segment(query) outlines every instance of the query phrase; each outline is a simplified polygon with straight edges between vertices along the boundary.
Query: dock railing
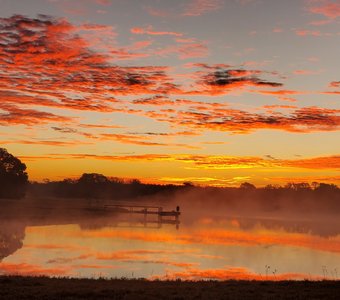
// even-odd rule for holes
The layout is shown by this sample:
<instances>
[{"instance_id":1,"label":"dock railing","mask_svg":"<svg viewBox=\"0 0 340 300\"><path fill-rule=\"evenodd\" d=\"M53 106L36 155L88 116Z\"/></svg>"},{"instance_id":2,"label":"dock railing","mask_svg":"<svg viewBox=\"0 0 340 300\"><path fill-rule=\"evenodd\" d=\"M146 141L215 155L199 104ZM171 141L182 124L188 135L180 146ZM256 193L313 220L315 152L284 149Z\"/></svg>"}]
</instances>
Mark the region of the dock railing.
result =
<instances>
[{"instance_id":1,"label":"dock railing","mask_svg":"<svg viewBox=\"0 0 340 300\"><path fill-rule=\"evenodd\" d=\"M144 224L151 223L158 223L159 227L163 224L175 224L177 229L180 223L179 218L181 213L178 205L175 210L169 211L164 211L162 206L139 205L115 204L106 204L102 207L107 211L110 211L121 214L131 214L129 215L138 214L144 216ZM157 216L157 221L152 221L148 220L148 215L153 215Z\"/></svg>"}]
</instances>

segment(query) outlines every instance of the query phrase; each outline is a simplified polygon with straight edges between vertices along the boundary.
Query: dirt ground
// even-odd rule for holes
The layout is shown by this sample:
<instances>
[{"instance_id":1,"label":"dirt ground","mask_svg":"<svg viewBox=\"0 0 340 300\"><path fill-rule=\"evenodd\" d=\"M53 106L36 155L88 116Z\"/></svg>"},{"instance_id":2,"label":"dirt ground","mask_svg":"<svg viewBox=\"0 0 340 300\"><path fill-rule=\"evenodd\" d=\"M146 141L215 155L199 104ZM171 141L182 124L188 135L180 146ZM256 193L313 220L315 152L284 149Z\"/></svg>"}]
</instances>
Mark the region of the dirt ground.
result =
<instances>
[{"instance_id":1,"label":"dirt ground","mask_svg":"<svg viewBox=\"0 0 340 300\"><path fill-rule=\"evenodd\" d=\"M122 299L126 300L133 299L237 299L300 299L307 300L316 299L339 299L340 295L340 281L279 281L275 282L263 281L227 281L223 282L211 281L156 281L117 279L79 279L36 277L2 276L0 279L0 299L115 299Z\"/></svg>"}]
</instances>

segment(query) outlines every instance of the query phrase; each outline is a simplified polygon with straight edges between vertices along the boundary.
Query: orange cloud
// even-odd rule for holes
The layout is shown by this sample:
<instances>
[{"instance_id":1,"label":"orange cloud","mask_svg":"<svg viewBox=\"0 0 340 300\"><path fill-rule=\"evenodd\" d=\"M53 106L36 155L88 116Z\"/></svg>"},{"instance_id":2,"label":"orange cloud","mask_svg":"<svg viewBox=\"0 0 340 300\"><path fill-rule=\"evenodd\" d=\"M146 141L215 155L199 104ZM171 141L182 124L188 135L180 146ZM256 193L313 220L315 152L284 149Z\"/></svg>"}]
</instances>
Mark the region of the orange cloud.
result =
<instances>
[{"instance_id":1,"label":"orange cloud","mask_svg":"<svg viewBox=\"0 0 340 300\"><path fill-rule=\"evenodd\" d=\"M339 95L340 93L340 91L329 91L327 92L322 92L322 94L333 95Z\"/></svg>"},{"instance_id":2,"label":"orange cloud","mask_svg":"<svg viewBox=\"0 0 340 300\"><path fill-rule=\"evenodd\" d=\"M205 43L195 41L195 42L176 45L170 45L159 50L154 51L155 54L161 56L168 56L172 54L177 54L179 59L199 58L208 56L209 52L208 48Z\"/></svg>"},{"instance_id":3,"label":"orange cloud","mask_svg":"<svg viewBox=\"0 0 340 300\"><path fill-rule=\"evenodd\" d=\"M39 159L91 159L115 161L126 161L130 162L143 161L174 161L192 165L192 168L203 169L217 169L215 170L230 169L257 168L274 168L287 167L319 170L317 169L336 169L340 168L340 156L336 155L333 156L286 160L256 157L241 157L217 155L201 155L179 154L167 155L169 154L155 154L133 155L118 156L106 155L80 154L49 154L49 156L38 156ZM20 156L21 159L34 159L36 156Z\"/></svg>"},{"instance_id":4,"label":"orange cloud","mask_svg":"<svg viewBox=\"0 0 340 300\"><path fill-rule=\"evenodd\" d=\"M293 95L302 94L303 92L292 90L282 90L272 91L262 90L258 92L261 94L265 95L269 95L282 96Z\"/></svg>"},{"instance_id":5,"label":"orange cloud","mask_svg":"<svg viewBox=\"0 0 340 300\"><path fill-rule=\"evenodd\" d=\"M119 267L115 266L105 265L89 264L77 264L72 266L77 269L116 269Z\"/></svg>"},{"instance_id":6,"label":"orange cloud","mask_svg":"<svg viewBox=\"0 0 340 300\"><path fill-rule=\"evenodd\" d=\"M329 86L335 88L340 88L340 81L334 81L330 83Z\"/></svg>"},{"instance_id":7,"label":"orange cloud","mask_svg":"<svg viewBox=\"0 0 340 300\"><path fill-rule=\"evenodd\" d=\"M113 55L127 58L135 52L124 49L115 49L108 55L93 51L91 42L76 33L83 32L112 30L106 26L91 24L75 26L64 20L43 16L37 20L17 15L10 18L0 18L0 61L7 75L0 77L1 118L0 125L15 125L24 124L30 126L55 122L67 122L75 124L75 118L27 108L27 106L42 106L60 109L90 111L101 113L113 113L134 114L150 118L156 121L185 127L184 131L203 131L207 130L226 131L236 134L243 134L262 129L284 130L290 132L300 132L333 131L339 128L339 110L314 107L299 108L284 114L276 112L256 113L230 108L227 104L207 103L183 99L171 100L171 95L192 96L220 96L236 91L282 96L302 93L296 91L281 89L283 83L261 79L265 75L279 75L275 72L234 68L224 64L211 65L195 63L186 66L201 69L188 75L188 79L193 79L194 83L189 83L187 88L175 83L175 79L168 75L169 68L162 66L119 66L111 63ZM171 45L153 53L157 55L176 54L182 59L207 55L208 49L204 43L194 40L176 45ZM110 136L98 136L103 140L111 139L124 143L155 146L165 144L145 137L132 137L126 134L114 133ZM173 106L148 111L141 107L134 109L131 105ZM132 44L131 49L142 49L150 44L147 40ZM131 100L119 100L115 97L137 96L146 98ZM86 138L93 139L94 135L76 132ZM189 147L179 143L173 143L174 147ZM258 90L245 89L250 86ZM269 87L276 90L262 90Z\"/></svg>"},{"instance_id":8,"label":"orange cloud","mask_svg":"<svg viewBox=\"0 0 340 300\"><path fill-rule=\"evenodd\" d=\"M281 101L293 102L297 102L297 100L293 98L289 97L283 97L281 96L277 98Z\"/></svg>"},{"instance_id":9,"label":"orange cloud","mask_svg":"<svg viewBox=\"0 0 340 300\"><path fill-rule=\"evenodd\" d=\"M220 0L191 0L191 2L186 6L184 12L181 14L184 16L199 16L209 12L217 10L222 6L223 2Z\"/></svg>"},{"instance_id":10,"label":"orange cloud","mask_svg":"<svg viewBox=\"0 0 340 300\"><path fill-rule=\"evenodd\" d=\"M149 40L145 40L143 41L138 41L129 46L118 48L109 49L108 54L113 57L114 60L130 60L143 58L148 57L153 54L149 53L147 53L135 52L146 48L147 48L151 45L152 45L153 41Z\"/></svg>"},{"instance_id":11,"label":"orange cloud","mask_svg":"<svg viewBox=\"0 0 340 300\"><path fill-rule=\"evenodd\" d=\"M41 92L37 91L33 92L29 91L25 92L15 91L17 92L9 91L1 91L0 96L6 103L14 104L31 105L48 106L46 107L62 108L78 110L88 110L102 112L112 112L116 110L109 105L115 101L111 99L107 99L106 102L110 104L99 103L96 101L90 101L92 100L82 98L82 101L77 100L68 98L64 95L60 95L52 93ZM58 97L62 102L55 100L48 99L51 97Z\"/></svg>"},{"instance_id":12,"label":"orange cloud","mask_svg":"<svg viewBox=\"0 0 340 300\"><path fill-rule=\"evenodd\" d=\"M334 131L338 129L340 124L340 118L339 114L340 110L334 109L329 109L314 107L298 108L288 114L278 113L266 115L254 113L233 109L214 109L183 111L179 111L172 116L168 116L167 121L162 118L156 118L160 121L173 123L195 129L221 131L227 131L239 134L246 133L261 129L269 129L282 130L290 132L299 132L303 133L307 132L324 131Z\"/></svg>"},{"instance_id":13,"label":"orange cloud","mask_svg":"<svg viewBox=\"0 0 340 300\"><path fill-rule=\"evenodd\" d=\"M324 20L319 20L310 22L309 24L315 26L323 26L323 25L332 23L332 19L326 19Z\"/></svg>"},{"instance_id":14,"label":"orange cloud","mask_svg":"<svg viewBox=\"0 0 340 300\"><path fill-rule=\"evenodd\" d=\"M18 274L26 276L40 276L44 275L49 276L66 276L72 270L68 267L58 268L45 268L38 265L23 263L8 263L0 262L0 270L3 274L12 275Z\"/></svg>"},{"instance_id":15,"label":"orange cloud","mask_svg":"<svg viewBox=\"0 0 340 300\"><path fill-rule=\"evenodd\" d=\"M73 120L68 117L60 116L50 113L40 111L31 109L24 109L17 106L8 104L0 103L0 110L5 111L0 114L0 125L15 125L22 124L30 126L41 124L51 123L56 122L68 122Z\"/></svg>"},{"instance_id":16,"label":"orange cloud","mask_svg":"<svg viewBox=\"0 0 340 300\"><path fill-rule=\"evenodd\" d=\"M295 109L298 107L294 105L264 105L263 108L268 109L277 109L275 108L281 109L279 108L284 109Z\"/></svg>"},{"instance_id":17,"label":"orange cloud","mask_svg":"<svg viewBox=\"0 0 340 300\"><path fill-rule=\"evenodd\" d=\"M108 6L108 5L112 4L110 0L95 0L96 3L100 5Z\"/></svg>"},{"instance_id":18,"label":"orange cloud","mask_svg":"<svg viewBox=\"0 0 340 300\"><path fill-rule=\"evenodd\" d=\"M194 176L196 177L162 177L158 179L159 182L164 183L171 184L175 183L176 184L181 184L184 182L191 182L195 184L203 185L207 185L217 187L223 187L237 184L239 185L240 183L250 179L250 177L248 176L243 176L230 178L226 178L204 177L200 176L202 177Z\"/></svg>"},{"instance_id":19,"label":"orange cloud","mask_svg":"<svg viewBox=\"0 0 340 300\"><path fill-rule=\"evenodd\" d=\"M272 32L276 33L280 33L284 32L284 29L277 27L275 28L273 28Z\"/></svg>"},{"instance_id":20,"label":"orange cloud","mask_svg":"<svg viewBox=\"0 0 340 300\"><path fill-rule=\"evenodd\" d=\"M339 182L340 182L340 176L311 176L299 177L295 177L289 176L291 177L273 177L269 178L271 181L276 182L274 181L281 183L279 184L286 183L294 183L309 182L307 183L320 182L333 184Z\"/></svg>"},{"instance_id":21,"label":"orange cloud","mask_svg":"<svg viewBox=\"0 0 340 300\"><path fill-rule=\"evenodd\" d=\"M136 34L140 34L157 35L166 35L175 36L179 37L183 35L182 33L169 31L154 31L151 25L146 28L136 27L130 29L131 33Z\"/></svg>"},{"instance_id":22,"label":"orange cloud","mask_svg":"<svg viewBox=\"0 0 340 300\"><path fill-rule=\"evenodd\" d=\"M311 158L292 160L291 161L287 160L283 161L283 165L285 166L289 166L297 168L318 169L340 169L340 156L332 156L328 157L321 157Z\"/></svg>"},{"instance_id":23,"label":"orange cloud","mask_svg":"<svg viewBox=\"0 0 340 300\"><path fill-rule=\"evenodd\" d=\"M125 127L117 125L111 125L95 124L79 124L80 127L86 128L90 128L111 129L121 128L125 128Z\"/></svg>"},{"instance_id":24,"label":"orange cloud","mask_svg":"<svg viewBox=\"0 0 340 300\"><path fill-rule=\"evenodd\" d=\"M7 140L9 141L0 141L1 144L16 144L31 145L35 145L54 146L58 146L63 147L68 146L68 147L72 146L83 145L88 145L92 143L87 142L72 140L74 141L65 141L45 140L11 140L13 141Z\"/></svg>"},{"instance_id":25,"label":"orange cloud","mask_svg":"<svg viewBox=\"0 0 340 300\"><path fill-rule=\"evenodd\" d=\"M98 140L105 141L116 141L125 144L132 144L144 146L157 146L178 147L192 149L196 149L199 147L188 144L163 142L155 141L153 139L157 134L150 133L144 134L133 133L127 134L116 134L106 133L102 133L97 136L93 136L93 138ZM163 134L169 136L177 136L177 134ZM179 133L178 135L189 135L187 134ZM162 134L158 134L158 136L162 136Z\"/></svg>"},{"instance_id":26,"label":"orange cloud","mask_svg":"<svg viewBox=\"0 0 340 300\"><path fill-rule=\"evenodd\" d=\"M323 35L320 31L316 30L312 31L313 30L297 30L295 31L296 35L301 36L319 36Z\"/></svg>"},{"instance_id":27,"label":"orange cloud","mask_svg":"<svg viewBox=\"0 0 340 300\"><path fill-rule=\"evenodd\" d=\"M74 257L65 258L65 257L51 259L46 262L48 264L68 264L78 260L84 260L91 257L93 255L87 254L85 255L81 255Z\"/></svg>"},{"instance_id":28,"label":"orange cloud","mask_svg":"<svg viewBox=\"0 0 340 300\"><path fill-rule=\"evenodd\" d=\"M308 70L298 69L300 70L295 70L294 69L293 74L298 75L313 75L318 74L321 72L319 71Z\"/></svg>"},{"instance_id":29,"label":"orange cloud","mask_svg":"<svg viewBox=\"0 0 340 300\"><path fill-rule=\"evenodd\" d=\"M155 94L167 92L171 80L164 71L168 68L151 66L137 67L132 66L122 67L108 63L114 54L120 58L141 54L136 54L119 49L113 50L110 57L106 55L94 52L91 48L92 40L83 38L78 32L89 31L108 30L102 26L85 24L77 27L64 20L42 17L38 19L32 19L17 15L10 18L0 18L0 61L5 71L6 76L1 77L0 82L2 105L9 104L40 105L61 108L107 112L111 112L125 108L111 107L113 103L118 104L115 95ZM133 45L132 47L143 47L144 45ZM38 40L43 42L37 43Z\"/></svg>"},{"instance_id":30,"label":"orange cloud","mask_svg":"<svg viewBox=\"0 0 340 300\"><path fill-rule=\"evenodd\" d=\"M172 100L171 100L165 96L155 95L157 96L155 96L148 98L139 99L133 100L134 105L135 104L142 105L153 105L160 106L169 105L173 105L175 102Z\"/></svg>"},{"instance_id":31,"label":"orange cloud","mask_svg":"<svg viewBox=\"0 0 340 300\"><path fill-rule=\"evenodd\" d=\"M125 49L119 49L117 50L112 50L111 53L114 57L115 59L120 60L129 60L141 58L148 57L151 55L147 53L139 53L131 52Z\"/></svg>"},{"instance_id":32,"label":"orange cloud","mask_svg":"<svg viewBox=\"0 0 340 300\"><path fill-rule=\"evenodd\" d=\"M334 2L330 1L325 1L318 6L310 6L308 9L311 13L324 15L325 16L328 18L333 19L340 17L340 3L337 1Z\"/></svg>"},{"instance_id":33,"label":"orange cloud","mask_svg":"<svg viewBox=\"0 0 340 300\"><path fill-rule=\"evenodd\" d=\"M185 99L181 99L171 100L169 97L157 95L152 97L133 100L133 104L143 105L162 106L176 106L180 107L187 106L190 108L202 109L213 108L219 108L228 107L228 104L219 103L213 102L214 103L200 101L196 101ZM170 112L177 112L174 110Z\"/></svg>"}]
</instances>

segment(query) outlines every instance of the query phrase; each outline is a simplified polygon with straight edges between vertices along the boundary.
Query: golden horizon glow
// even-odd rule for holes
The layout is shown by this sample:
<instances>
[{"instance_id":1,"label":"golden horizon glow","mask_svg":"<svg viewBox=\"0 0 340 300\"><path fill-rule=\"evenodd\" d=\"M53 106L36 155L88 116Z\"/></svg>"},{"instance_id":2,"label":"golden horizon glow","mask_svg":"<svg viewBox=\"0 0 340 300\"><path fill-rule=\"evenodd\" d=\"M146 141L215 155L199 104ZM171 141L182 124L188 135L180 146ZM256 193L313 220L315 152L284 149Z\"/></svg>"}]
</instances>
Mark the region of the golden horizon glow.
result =
<instances>
[{"instance_id":1,"label":"golden horizon glow","mask_svg":"<svg viewBox=\"0 0 340 300\"><path fill-rule=\"evenodd\" d=\"M333 0L317 1L299 0L295 3L251 0L188 0L170 6L167 0L153 1L126 2L87 0L81 6L72 0L34 0L17 3L2 0L0 19L0 145L27 163L30 180L75 178L85 172L125 178L138 178L145 182L164 183L179 183L186 180L197 184L217 186L235 186L244 180L260 186L268 184L283 184L290 181L315 181L339 184L340 115L339 40L339 3Z\"/></svg>"}]
</instances>

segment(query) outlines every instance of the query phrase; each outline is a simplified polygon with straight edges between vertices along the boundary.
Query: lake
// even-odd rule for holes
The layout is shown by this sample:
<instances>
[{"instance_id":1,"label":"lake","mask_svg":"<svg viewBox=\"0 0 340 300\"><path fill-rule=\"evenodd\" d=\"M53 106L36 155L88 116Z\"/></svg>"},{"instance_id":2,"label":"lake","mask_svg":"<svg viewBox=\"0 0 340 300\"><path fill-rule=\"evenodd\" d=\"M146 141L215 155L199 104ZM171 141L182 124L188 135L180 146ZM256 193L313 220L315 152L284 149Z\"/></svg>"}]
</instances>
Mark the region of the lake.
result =
<instances>
[{"instance_id":1,"label":"lake","mask_svg":"<svg viewBox=\"0 0 340 300\"><path fill-rule=\"evenodd\" d=\"M160 222L157 215L148 215L111 212L95 212L69 208L67 210L42 207L33 211L32 206L24 207L11 206L1 212L0 231L0 274L40 275L82 277L115 277L161 279L241 279L276 280L291 279L302 280L339 279L340 265L340 230L339 221L335 218L317 220L309 218L292 219L267 216L232 216L222 211L213 215L209 212L190 215L187 208L181 211L179 219L180 224L167 224L165 216Z\"/></svg>"}]
</instances>

